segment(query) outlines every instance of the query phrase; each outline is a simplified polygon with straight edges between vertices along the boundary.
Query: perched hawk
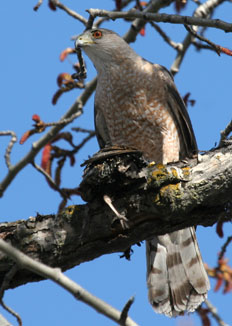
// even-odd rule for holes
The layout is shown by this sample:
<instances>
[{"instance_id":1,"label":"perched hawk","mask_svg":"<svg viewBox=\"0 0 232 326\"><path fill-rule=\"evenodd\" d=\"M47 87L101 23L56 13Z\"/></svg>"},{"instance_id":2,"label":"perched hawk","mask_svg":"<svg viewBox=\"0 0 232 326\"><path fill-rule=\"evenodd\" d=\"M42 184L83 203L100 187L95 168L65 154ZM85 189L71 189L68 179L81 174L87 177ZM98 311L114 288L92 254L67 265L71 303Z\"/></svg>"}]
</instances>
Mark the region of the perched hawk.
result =
<instances>
[{"instance_id":1,"label":"perched hawk","mask_svg":"<svg viewBox=\"0 0 232 326\"><path fill-rule=\"evenodd\" d=\"M93 63L98 73L98 78L95 99L95 124L98 142L101 148L115 145L133 147L143 152L144 156L149 160L164 164L189 157L197 152L197 145L191 123L185 106L176 88L171 74L162 66L148 62L138 55L121 37L111 30L103 29L91 29L78 36L76 45L82 48ZM147 260L147 281L150 302L156 312L171 316L181 315L184 311L193 311L206 299L209 283L198 246L194 228L187 228L160 236L146 242Z\"/></svg>"}]
</instances>

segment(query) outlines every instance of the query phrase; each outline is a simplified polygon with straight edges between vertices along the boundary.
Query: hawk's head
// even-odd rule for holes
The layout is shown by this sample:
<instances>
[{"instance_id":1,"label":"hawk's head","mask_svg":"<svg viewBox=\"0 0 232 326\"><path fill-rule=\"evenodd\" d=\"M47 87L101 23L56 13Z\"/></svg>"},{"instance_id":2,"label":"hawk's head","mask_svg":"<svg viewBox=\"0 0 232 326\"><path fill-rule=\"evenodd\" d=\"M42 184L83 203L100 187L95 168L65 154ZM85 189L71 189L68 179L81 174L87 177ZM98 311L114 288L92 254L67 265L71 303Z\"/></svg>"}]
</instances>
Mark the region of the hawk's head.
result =
<instances>
[{"instance_id":1,"label":"hawk's head","mask_svg":"<svg viewBox=\"0 0 232 326\"><path fill-rule=\"evenodd\" d=\"M105 65L114 63L119 64L123 60L132 56L133 58L137 55L127 43L116 33L110 30L106 29L97 28L93 28L85 31L76 38L75 47L79 47L83 48L83 49L94 64L97 70L102 69Z\"/></svg>"}]
</instances>

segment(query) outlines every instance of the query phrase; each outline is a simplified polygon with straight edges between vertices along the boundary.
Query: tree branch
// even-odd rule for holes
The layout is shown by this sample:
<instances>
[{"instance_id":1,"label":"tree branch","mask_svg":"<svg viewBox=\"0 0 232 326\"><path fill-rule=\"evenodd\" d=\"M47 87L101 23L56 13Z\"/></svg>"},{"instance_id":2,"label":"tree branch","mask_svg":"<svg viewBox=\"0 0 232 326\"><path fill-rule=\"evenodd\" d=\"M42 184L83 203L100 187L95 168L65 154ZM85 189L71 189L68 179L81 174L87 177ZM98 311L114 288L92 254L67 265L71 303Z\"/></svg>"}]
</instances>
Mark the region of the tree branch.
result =
<instances>
[{"instance_id":1,"label":"tree branch","mask_svg":"<svg viewBox=\"0 0 232 326\"><path fill-rule=\"evenodd\" d=\"M166 166L149 164L136 152L121 151L103 152L91 159L85 171L84 178L79 188L80 194L89 203L78 206L71 206L55 216L50 215L33 217L28 219L9 223L1 223L0 228L0 237L21 250L32 258L42 262L47 265L60 268L66 270L86 261L94 259L102 255L117 252L124 252L134 244L159 234L167 233L190 226L199 225L209 226L220 220L226 220L231 219L232 213L228 208L232 193L232 145L212 151L201 157L201 162L196 165L196 159L188 162L188 166L182 162ZM37 281L43 278L31 272L23 270L19 270L11 281L8 287L13 288L28 282ZM117 211L128 219L128 228L123 230L113 211L104 203L103 198L105 194L111 198ZM5 255L0 255L0 283L4 278L6 274L12 267L12 263Z\"/></svg>"},{"instance_id":2,"label":"tree branch","mask_svg":"<svg viewBox=\"0 0 232 326\"><path fill-rule=\"evenodd\" d=\"M52 268L32 259L6 242L0 238L0 249L3 253L9 257L20 267L31 271L45 278L53 281L65 289L70 293L77 299L87 304L96 310L100 313L106 316L116 322L120 325L127 326L138 326L131 318L127 317L123 320L121 318L122 313L100 299L96 297L84 289L65 275L61 273L60 269L56 268Z\"/></svg>"},{"instance_id":3,"label":"tree branch","mask_svg":"<svg viewBox=\"0 0 232 326\"><path fill-rule=\"evenodd\" d=\"M204 303L209 310L215 320L217 321L218 325L219 326L230 326L224 322L218 314L217 309L210 301L206 299Z\"/></svg>"},{"instance_id":4,"label":"tree branch","mask_svg":"<svg viewBox=\"0 0 232 326\"><path fill-rule=\"evenodd\" d=\"M86 20L83 16L76 12L72 10L60 2L61 1L55 0L50 0L54 6L60 8L60 9L65 11L67 14L81 22L86 26L87 24L87 18Z\"/></svg>"},{"instance_id":5,"label":"tree branch","mask_svg":"<svg viewBox=\"0 0 232 326\"><path fill-rule=\"evenodd\" d=\"M192 33L188 33L182 43L182 48L178 53L170 69L170 70L174 76L179 70L180 66L189 47L191 45L194 38L191 34ZM203 4L199 5L195 11L192 18L203 19L213 12L215 8L225 1L226 0L206 0ZM197 31L199 27L194 24L196 26L192 26L192 27L195 32ZM207 19L210 20L212 19Z\"/></svg>"},{"instance_id":6,"label":"tree branch","mask_svg":"<svg viewBox=\"0 0 232 326\"><path fill-rule=\"evenodd\" d=\"M182 47L182 44L181 43L177 43L172 40L168 36L159 26L160 25L155 24L154 22L150 22L150 25L158 32L165 42L169 45L174 49L180 51L181 51Z\"/></svg>"},{"instance_id":7,"label":"tree branch","mask_svg":"<svg viewBox=\"0 0 232 326\"><path fill-rule=\"evenodd\" d=\"M109 11L100 9L91 9L93 8L87 10L92 17L96 17L98 16L103 17L107 17L113 20L117 19L134 18L132 19L139 18L145 21L151 21L167 23L192 25L210 27L220 29L226 32L232 32L232 24L218 19L209 19L198 17L184 16L175 14L175 15L171 14L167 14L161 13L163 14L156 13L142 12L135 9L132 9L128 11L124 12Z\"/></svg>"},{"instance_id":8,"label":"tree branch","mask_svg":"<svg viewBox=\"0 0 232 326\"><path fill-rule=\"evenodd\" d=\"M221 136L219 144L219 147L223 146L225 143L227 139L227 138L232 131L232 120L231 120L223 131L221 131Z\"/></svg>"},{"instance_id":9,"label":"tree branch","mask_svg":"<svg viewBox=\"0 0 232 326\"><path fill-rule=\"evenodd\" d=\"M141 18L136 18L132 23L130 28L124 36L124 40L129 43L134 42L135 42L136 38L137 35L140 31L145 25L147 21L144 20L143 17ZM151 0L147 6L140 14L152 12L152 13L157 12L160 8L168 6L172 1L173 0Z\"/></svg>"},{"instance_id":10,"label":"tree branch","mask_svg":"<svg viewBox=\"0 0 232 326\"><path fill-rule=\"evenodd\" d=\"M50 141L54 138L59 131L64 127L64 123L57 123L54 127L49 130L44 136L40 138L37 142L33 143L32 148L23 158L14 165L12 165L9 171L5 177L0 184L0 197L1 197L14 178L26 165L31 163L40 150ZM73 104L70 108L61 119L61 121L68 119L74 114L75 114L79 111L81 111L83 107L95 89L96 85L96 78L95 78L87 84L85 89Z\"/></svg>"},{"instance_id":11,"label":"tree branch","mask_svg":"<svg viewBox=\"0 0 232 326\"><path fill-rule=\"evenodd\" d=\"M12 167L10 157L12 149L14 145L17 141L17 137L14 131L7 130L9 131L0 131L0 136L6 136L10 135L11 137L11 139L7 147L4 157L5 157L5 161L8 168L9 169Z\"/></svg>"},{"instance_id":12,"label":"tree branch","mask_svg":"<svg viewBox=\"0 0 232 326\"><path fill-rule=\"evenodd\" d=\"M0 295L0 303L3 308L9 313L16 318L17 321L19 326L22 326L22 320L19 314L15 312L12 308L8 306L4 303L3 298L5 291L6 288L8 288L9 284L10 281L17 271L18 269L17 265L13 265L11 269L10 269L8 273L6 273L5 277L2 283L1 282ZM2 326L1 319L0 321L0 325Z\"/></svg>"}]
</instances>

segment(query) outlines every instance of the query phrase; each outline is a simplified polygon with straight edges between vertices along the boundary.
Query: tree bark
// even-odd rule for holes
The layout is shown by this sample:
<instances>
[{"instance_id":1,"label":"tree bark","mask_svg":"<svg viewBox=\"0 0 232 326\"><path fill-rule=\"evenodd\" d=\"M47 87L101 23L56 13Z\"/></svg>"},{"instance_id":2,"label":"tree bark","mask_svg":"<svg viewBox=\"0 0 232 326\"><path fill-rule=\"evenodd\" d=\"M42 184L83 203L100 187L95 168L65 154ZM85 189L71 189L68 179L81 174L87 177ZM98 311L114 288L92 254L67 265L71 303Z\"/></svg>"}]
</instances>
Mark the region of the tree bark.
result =
<instances>
[{"instance_id":1,"label":"tree bark","mask_svg":"<svg viewBox=\"0 0 232 326\"><path fill-rule=\"evenodd\" d=\"M85 170L83 179L79 189L84 200L88 202L84 205L70 206L57 215L38 215L27 220L0 224L0 237L33 258L53 267L60 267L63 271L82 263L113 252L124 252L128 255L131 246L155 235L163 234L187 227L199 225L210 226L219 220L226 221L231 219L232 177L232 145L211 151L201 156L197 164L197 159L165 165L145 162L140 152L114 149L106 152L102 152L89 161ZM20 269L9 283L9 288L13 288L28 282L37 281L43 278L28 271ZM2 282L14 263L7 257L0 252L0 282ZM124 230L112 209L103 200L104 195L110 197L116 210L128 219L128 227Z\"/></svg>"}]
</instances>

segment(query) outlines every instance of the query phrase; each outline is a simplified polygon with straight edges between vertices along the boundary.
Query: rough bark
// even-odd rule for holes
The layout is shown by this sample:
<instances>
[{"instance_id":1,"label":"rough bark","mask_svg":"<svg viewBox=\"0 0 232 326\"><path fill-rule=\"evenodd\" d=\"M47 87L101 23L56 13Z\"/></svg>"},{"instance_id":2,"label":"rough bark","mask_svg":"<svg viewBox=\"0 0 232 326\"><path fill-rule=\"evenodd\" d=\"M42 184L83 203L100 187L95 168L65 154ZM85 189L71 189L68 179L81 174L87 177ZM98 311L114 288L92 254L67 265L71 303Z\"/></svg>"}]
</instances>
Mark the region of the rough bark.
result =
<instances>
[{"instance_id":1,"label":"rough bark","mask_svg":"<svg viewBox=\"0 0 232 326\"><path fill-rule=\"evenodd\" d=\"M4 239L33 258L51 266L66 270L86 261L92 260L104 254L115 252L125 252L133 245L158 234L162 234L189 226L198 225L211 226L219 220L231 220L232 176L232 145L203 154L199 162L195 159L166 166L160 164L148 163L144 160L139 152L127 150L113 150L101 153L88 162L80 188L81 195L88 203L84 205L72 206L66 208L61 214L43 216L39 215L35 217L10 223L1 223L0 228L0 237ZM19 270L9 284L11 288L30 282L40 280L39 276L24 270ZM102 197L107 194L112 200L115 208L128 219L128 228L124 230L112 211L104 202ZM7 257L0 253L0 281L1 283L14 263Z\"/></svg>"}]
</instances>

